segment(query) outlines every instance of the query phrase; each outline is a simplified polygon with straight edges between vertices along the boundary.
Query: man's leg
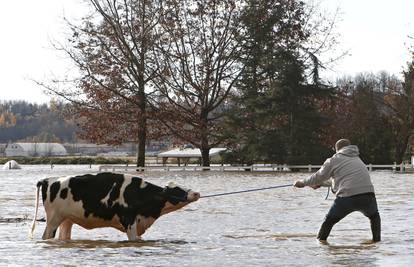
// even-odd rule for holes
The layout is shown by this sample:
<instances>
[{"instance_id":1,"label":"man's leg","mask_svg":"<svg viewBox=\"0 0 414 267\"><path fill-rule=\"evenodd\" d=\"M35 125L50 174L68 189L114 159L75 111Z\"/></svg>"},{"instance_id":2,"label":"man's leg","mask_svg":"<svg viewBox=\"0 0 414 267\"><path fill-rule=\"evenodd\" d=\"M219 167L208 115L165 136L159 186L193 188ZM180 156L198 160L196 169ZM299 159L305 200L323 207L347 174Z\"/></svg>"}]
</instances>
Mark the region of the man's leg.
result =
<instances>
[{"instance_id":1,"label":"man's leg","mask_svg":"<svg viewBox=\"0 0 414 267\"><path fill-rule=\"evenodd\" d=\"M370 219L370 223L373 241L377 242L381 241L381 219L378 210L375 194L374 193L370 194L361 196L361 199L359 199L359 203L360 207L359 209L364 215Z\"/></svg>"},{"instance_id":2,"label":"man's leg","mask_svg":"<svg viewBox=\"0 0 414 267\"><path fill-rule=\"evenodd\" d=\"M317 239L321 241L326 241L334 225L342 219L339 218L329 217L329 215L327 215L318 233Z\"/></svg>"},{"instance_id":3,"label":"man's leg","mask_svg":"<svg viewBox=\"0 0 414 267\"><path fill-rule=\"evenodd\" d=\"M379 212L376 212L373 216L369 217L371 226L371 228L373 239L374 242L378 242L381 241L381 221L380 217Z\"/></svg>"},{"instance_id":4,"label":"man's leg","mask_svg":"<svg viewBox=\"0 0 414 267\"><path fill-rule=\"evenodd\" d=\"M347 198L336 198L327 215L326 216L324 221L319 231L317 238L321 241L326 241L334 225L337 223L347 215L353 211L347 204Z\"/></svg>"}]
</instances>

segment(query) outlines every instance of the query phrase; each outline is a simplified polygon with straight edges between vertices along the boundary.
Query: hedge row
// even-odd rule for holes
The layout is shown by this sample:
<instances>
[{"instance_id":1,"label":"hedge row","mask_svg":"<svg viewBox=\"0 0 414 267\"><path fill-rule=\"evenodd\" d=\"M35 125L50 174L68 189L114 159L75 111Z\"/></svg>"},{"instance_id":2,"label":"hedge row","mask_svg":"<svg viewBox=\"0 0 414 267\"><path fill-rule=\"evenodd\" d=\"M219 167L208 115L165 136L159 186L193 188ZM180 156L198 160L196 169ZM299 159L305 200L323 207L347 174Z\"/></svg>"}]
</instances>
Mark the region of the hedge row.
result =
<instances>
[{"instance_id":1,"label":"hedge row","mask_svg":"<svg viewBox=\"0 0 414 267\"><path fill-rule=\"evenodd\" d=\"M11 157L9 158L0 158L0 164L4 164L10 160L14 160L20 164L68 164L66 165L73 164L129 164L134 163L128 159L116 158L92 157L65 157L61 158L43 157Z\"/></svg>"}]
</instances>

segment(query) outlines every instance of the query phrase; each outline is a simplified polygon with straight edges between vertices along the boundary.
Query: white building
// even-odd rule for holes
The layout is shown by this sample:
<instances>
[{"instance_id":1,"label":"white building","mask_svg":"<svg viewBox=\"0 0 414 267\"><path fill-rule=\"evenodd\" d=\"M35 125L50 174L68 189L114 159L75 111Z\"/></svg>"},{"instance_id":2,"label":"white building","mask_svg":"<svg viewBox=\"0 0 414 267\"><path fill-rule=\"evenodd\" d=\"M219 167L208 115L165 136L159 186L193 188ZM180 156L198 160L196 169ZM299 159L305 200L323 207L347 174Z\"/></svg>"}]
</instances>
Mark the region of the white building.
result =
<instances>
[{"instance_id":1,"label":"white building","mask_svg":"<svg viewBox=\"0 0 414 267\"><path fill-rule=\"evenodd\" d=\"M197 148L187 147L184 148L177 148L157 154L157 158L162 158L164 164L167 162L168 158L177 158L178 163L179 167L181 163L181 158L186 166L187 164L191 158L196 158L201 160L202 155L200 149ZM211 148L209 151L210 160L216 160L220 158L220 153L225 151L228 149L224 148Z\"/></svg>"},{"instance_id":2,"label":"white building","mask_svg":"<svg viewBox=\"0 0 414 267\"><path fill-rule=\"evenodd\" d=\"M15 157L21 156L26 157L47 156L63 156L67 155L67 151L61 144L57 143L12 143L7 145L5 152L6 157Z\"/></svg>"},{"instance_id":3,"label":"white building","mask_svg":"<svg viewBox=\"0 0 414 267\"><path fill-rule=\"evenodd\" d=\"M5 149L7 146L7 144L0 144L0 157L4 157L5 155Z\"/></svg>"}]
</instances>

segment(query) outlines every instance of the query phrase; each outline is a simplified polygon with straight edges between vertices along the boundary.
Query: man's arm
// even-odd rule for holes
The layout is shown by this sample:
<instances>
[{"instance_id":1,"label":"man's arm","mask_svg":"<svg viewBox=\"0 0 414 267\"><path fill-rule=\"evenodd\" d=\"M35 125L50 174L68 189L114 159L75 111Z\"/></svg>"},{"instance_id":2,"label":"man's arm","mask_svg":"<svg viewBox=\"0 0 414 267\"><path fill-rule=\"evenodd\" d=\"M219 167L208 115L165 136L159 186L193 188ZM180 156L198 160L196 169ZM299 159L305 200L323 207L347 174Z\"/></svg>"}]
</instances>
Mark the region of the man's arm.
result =
<instances>
[{"instance_id":1,"label":"man's arm","mask_svg":"<svg viewBox=\"0 0 414 267\"><path fill-rule=\"evenodd\" d=\"M309 178L302 180L295 181L293 185L296 187L301 188L306 187L304 186L309 186L315 189L320 188L318 187L323 186L327 187L331 186L331 182L329 179L331 178L332 172L332 167L331 158L326 160L320 169L309 177Z\"/></svg>"},{"instance_id":2,"label":"man's arm","mask_svg":"<svg viewBox=\"0 0 414 267\"><path fill-rule=\"evenodd\" d=\"M323 187L332 187L332 179L331 178L323 182L320 186Z\"/></svg>"},{"instance_id":3,"label":"man's arm","mask_svg":"<svg viewBox=\"0 0 414 267\"><path fill-rule=\"evenodd\" d=\"M316 185L310 185L308 186L314 189L317 189L321 187L332 187L332 178L329 179L325 181L322 184L318 185L320 184Z\"/></svg>"}]
</instances>

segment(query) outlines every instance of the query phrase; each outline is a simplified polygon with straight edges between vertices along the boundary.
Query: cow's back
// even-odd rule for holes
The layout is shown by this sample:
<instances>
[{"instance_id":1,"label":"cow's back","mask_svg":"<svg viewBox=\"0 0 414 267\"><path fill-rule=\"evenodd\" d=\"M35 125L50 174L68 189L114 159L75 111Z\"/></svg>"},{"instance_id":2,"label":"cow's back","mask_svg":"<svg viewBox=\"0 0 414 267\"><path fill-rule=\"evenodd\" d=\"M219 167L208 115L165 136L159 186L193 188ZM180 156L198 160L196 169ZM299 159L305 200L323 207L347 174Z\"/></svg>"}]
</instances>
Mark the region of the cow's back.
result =
<instances>
[{"instance_id":1,"label":"cow's back","mask_svg":"<svg viewBox=\"0 0 414 267\"><path fill-rule=\"evenodd\" d=\"M80 176L71 177L67 182L67 187L74 202L81 202L84 210L84 217L88 218L91 214L96 217L106 220L111 220L119 208L115 205L115 201L119 200L121 195L121 189L127 182L122 174L105 173L101 173L96 175L91 175L91 174Z\"/></svg>"}]
</instances>

